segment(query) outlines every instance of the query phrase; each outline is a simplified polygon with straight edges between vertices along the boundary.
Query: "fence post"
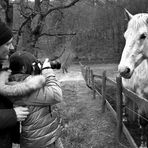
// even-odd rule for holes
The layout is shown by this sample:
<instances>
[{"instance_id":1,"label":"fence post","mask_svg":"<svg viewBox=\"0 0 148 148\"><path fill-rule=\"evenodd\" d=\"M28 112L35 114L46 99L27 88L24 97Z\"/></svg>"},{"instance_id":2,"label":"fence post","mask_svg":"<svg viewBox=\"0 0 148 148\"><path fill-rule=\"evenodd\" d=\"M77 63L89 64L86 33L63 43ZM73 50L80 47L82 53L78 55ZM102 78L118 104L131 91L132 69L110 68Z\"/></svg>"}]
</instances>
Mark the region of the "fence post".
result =
<instances>
[{"instance_id":1,"label":"fence post","mask_svg":"<svg viewBox=\"0 0 148 148\"><path fill-rule=\"evenodd\" d=\"M117 85L117 99L116 103L117 117L117 137L119 141L120 141L122 129L122 80L120 75L117 75L116 79Z\"/></svg>"},{"instance_id":2,"label":"fence post","mask_svg":"<svg viewBox=\"0 0 148 148\"><path fill-rule=\"evenodd\" d=\"M137 115L134 113L133 112L132 121L135 122L136 121ZM136 104L137 103L133 102L133 111L137 112L136 111Z\"/></svg>"},{"instance_id":3,"label":"fence post","mask_svg":"<svg viewBox=\"0 0 148 148\"><path fill-rule=\"evenodd\" d=\"M105 94L106 96L106 71L103 71L102 78L102 91L101 89L102 93L102 113L106 112L105 111L106 98Z\"/></svg>"},{"instance_id":4,"label":"fence post","mask_svg":"<svg viewBox=\"0 0 148 148\"><path fill-rule=\"evenodd\" d=\"M88 85L90 88L90 67L88 67Z\"/></svg>"},{"instance_id":5,"label":"fence post","mask_svg":"<svg viewBox=\"0 0 148 148\"><path fill-rule=\"evenodd\" d=\"M88 84L88 67L86 67L86 72L85 74L86 78L85 76L86 81L85 79L87 86Z\"/></svg>"},{"instance_id":6,"label":"fence post","mask_svg":"<svg viewBox=\"0 0 148 148\"><path fill-rule=\"evenodd\" d=\"M91 75L91 81L93 92L93 99L97 98L96 97L95 84L94 79L93 70L90 71Z\"/></svg>"},{"instance_id":7,"label":"fence post","mask_svg":"<svg viewBox=\"0 0 148 148\"><path fill-rule=\"evenodd\" d=\"M87 65L86 70L86 83L88 87L89 85L89 67Z\"/></svg>"}]
</instances>

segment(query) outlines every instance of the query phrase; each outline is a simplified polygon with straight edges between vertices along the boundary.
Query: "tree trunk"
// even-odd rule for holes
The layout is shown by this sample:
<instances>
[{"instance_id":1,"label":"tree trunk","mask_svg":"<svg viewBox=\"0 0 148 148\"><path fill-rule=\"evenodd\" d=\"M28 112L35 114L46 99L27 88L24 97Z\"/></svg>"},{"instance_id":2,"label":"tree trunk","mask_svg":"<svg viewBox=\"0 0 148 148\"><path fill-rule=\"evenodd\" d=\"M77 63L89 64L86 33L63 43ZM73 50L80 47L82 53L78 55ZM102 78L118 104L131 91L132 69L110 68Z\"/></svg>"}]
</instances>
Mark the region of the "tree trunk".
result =
<instances>
[{"instance_id":1,"label":"tree trunk","mask_svg":"<svg viewBox=\"0 0 148 148\"><path fill-rule=\"evenodd\" d=\"M31 20L29 20L25 25L22 30L23 34L22 32L22 50L28 51L32 53L33 54L34 54L34 50L32 44L33 36L32 35L31 24ZM25 0L21 0L20 7L21 7L21 11L25 14L26 13L25 4Z\"/></svg>"},{"instance_id":2,"label":"tree trunk","mask_svg":"<svg viewBox=\"0 0 148 148\"><path fill-rule=\"evenodd\" d=\"M13 28L13 4L10 4L8 0L8 6L6 12L6 21L8 25L12 30Z\"/></svg>"},{"instance_id":3,"label":"tree trunk","mask_svg":"<svg viewBox=\"0 0 148 148\"><path fill-rule=\"evenodd\" d=\"M1 7L2 5L3 11L4 9L5 16L3 16L5 20L4 20L8 26L12 29L13 27L13 4L9 3L9 0L1 0L0 3Z\"/></svg>"}]
</instances>

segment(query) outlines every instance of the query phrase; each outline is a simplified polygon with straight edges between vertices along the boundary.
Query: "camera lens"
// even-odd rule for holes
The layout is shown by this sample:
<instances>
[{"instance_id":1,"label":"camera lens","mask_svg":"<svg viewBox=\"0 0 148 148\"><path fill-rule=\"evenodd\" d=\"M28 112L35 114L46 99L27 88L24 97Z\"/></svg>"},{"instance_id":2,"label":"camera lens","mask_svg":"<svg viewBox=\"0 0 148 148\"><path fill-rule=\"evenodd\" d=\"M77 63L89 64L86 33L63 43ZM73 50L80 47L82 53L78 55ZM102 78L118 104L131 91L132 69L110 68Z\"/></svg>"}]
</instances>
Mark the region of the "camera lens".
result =
<instances>
[{"instance_id":1,"label":"camera lens","mask_svg":"<svg viewBox=\"0 0 148 148\"><path fill-rule=\"evenodd\" d=\"M61 67L61 63L57 61L51 61L50 64L51 64L51 68L54 69L60 69Z\"/></svg>"}]
</instances>

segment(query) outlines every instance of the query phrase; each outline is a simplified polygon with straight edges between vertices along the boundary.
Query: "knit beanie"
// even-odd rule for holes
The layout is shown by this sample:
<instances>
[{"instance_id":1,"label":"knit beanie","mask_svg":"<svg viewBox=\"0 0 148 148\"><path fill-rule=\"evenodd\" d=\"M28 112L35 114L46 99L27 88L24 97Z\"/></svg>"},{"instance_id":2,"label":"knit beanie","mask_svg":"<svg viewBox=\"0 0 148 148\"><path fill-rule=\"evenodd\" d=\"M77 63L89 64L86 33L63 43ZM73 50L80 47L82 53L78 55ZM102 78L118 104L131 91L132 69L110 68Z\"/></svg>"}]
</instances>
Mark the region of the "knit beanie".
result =
<instances>
[{"instance_id":1,"label":"knit beanie","mask_svg":"<svg viewBox=\"0 0 148 148\"><path fill-rule=\"evenodd\" d=\"M11 29L3 22L0 21L0 46L1 46L9 41L13 36Z\"/></svg>"},{"instance_id":2,"label":"knit beanie","mask_svg":"<svg viewBox=\"0 0 148 148\"><path fill-rule=\"evenodd\" d=\"M12 72L12 74L17 74L21 73L21 72L24 66L25 72L23 73L28 74L32 74L33 70L34 72L33 65L31 64L36 63L37 66L38 61L31 53L24 51L18 51L14 53L10 56L9 61L10 61L10 65L9 66ZM40 67L36 67L35 71L36 70L40 70L41 69L37 69Z\"/></svg>"}]
</instances>

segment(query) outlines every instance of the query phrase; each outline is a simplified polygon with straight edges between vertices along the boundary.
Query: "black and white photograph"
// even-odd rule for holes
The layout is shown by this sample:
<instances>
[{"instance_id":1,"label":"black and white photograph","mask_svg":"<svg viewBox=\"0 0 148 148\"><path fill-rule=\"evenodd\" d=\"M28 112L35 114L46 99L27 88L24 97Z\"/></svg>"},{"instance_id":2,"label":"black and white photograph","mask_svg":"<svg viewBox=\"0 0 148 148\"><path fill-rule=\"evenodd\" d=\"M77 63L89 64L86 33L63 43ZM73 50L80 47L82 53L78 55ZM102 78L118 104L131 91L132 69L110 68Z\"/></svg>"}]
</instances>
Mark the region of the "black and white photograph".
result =
<instances>
[{"instance_id":1,"label":"black and white photograph","mask_svg":"<svg viewBox=\"0 0 148 148\"><path fill-rule=\"evenodd\" d=\"M0 0L0 148L148 148L148 0Z\"/></svg>"}]
</instances>

